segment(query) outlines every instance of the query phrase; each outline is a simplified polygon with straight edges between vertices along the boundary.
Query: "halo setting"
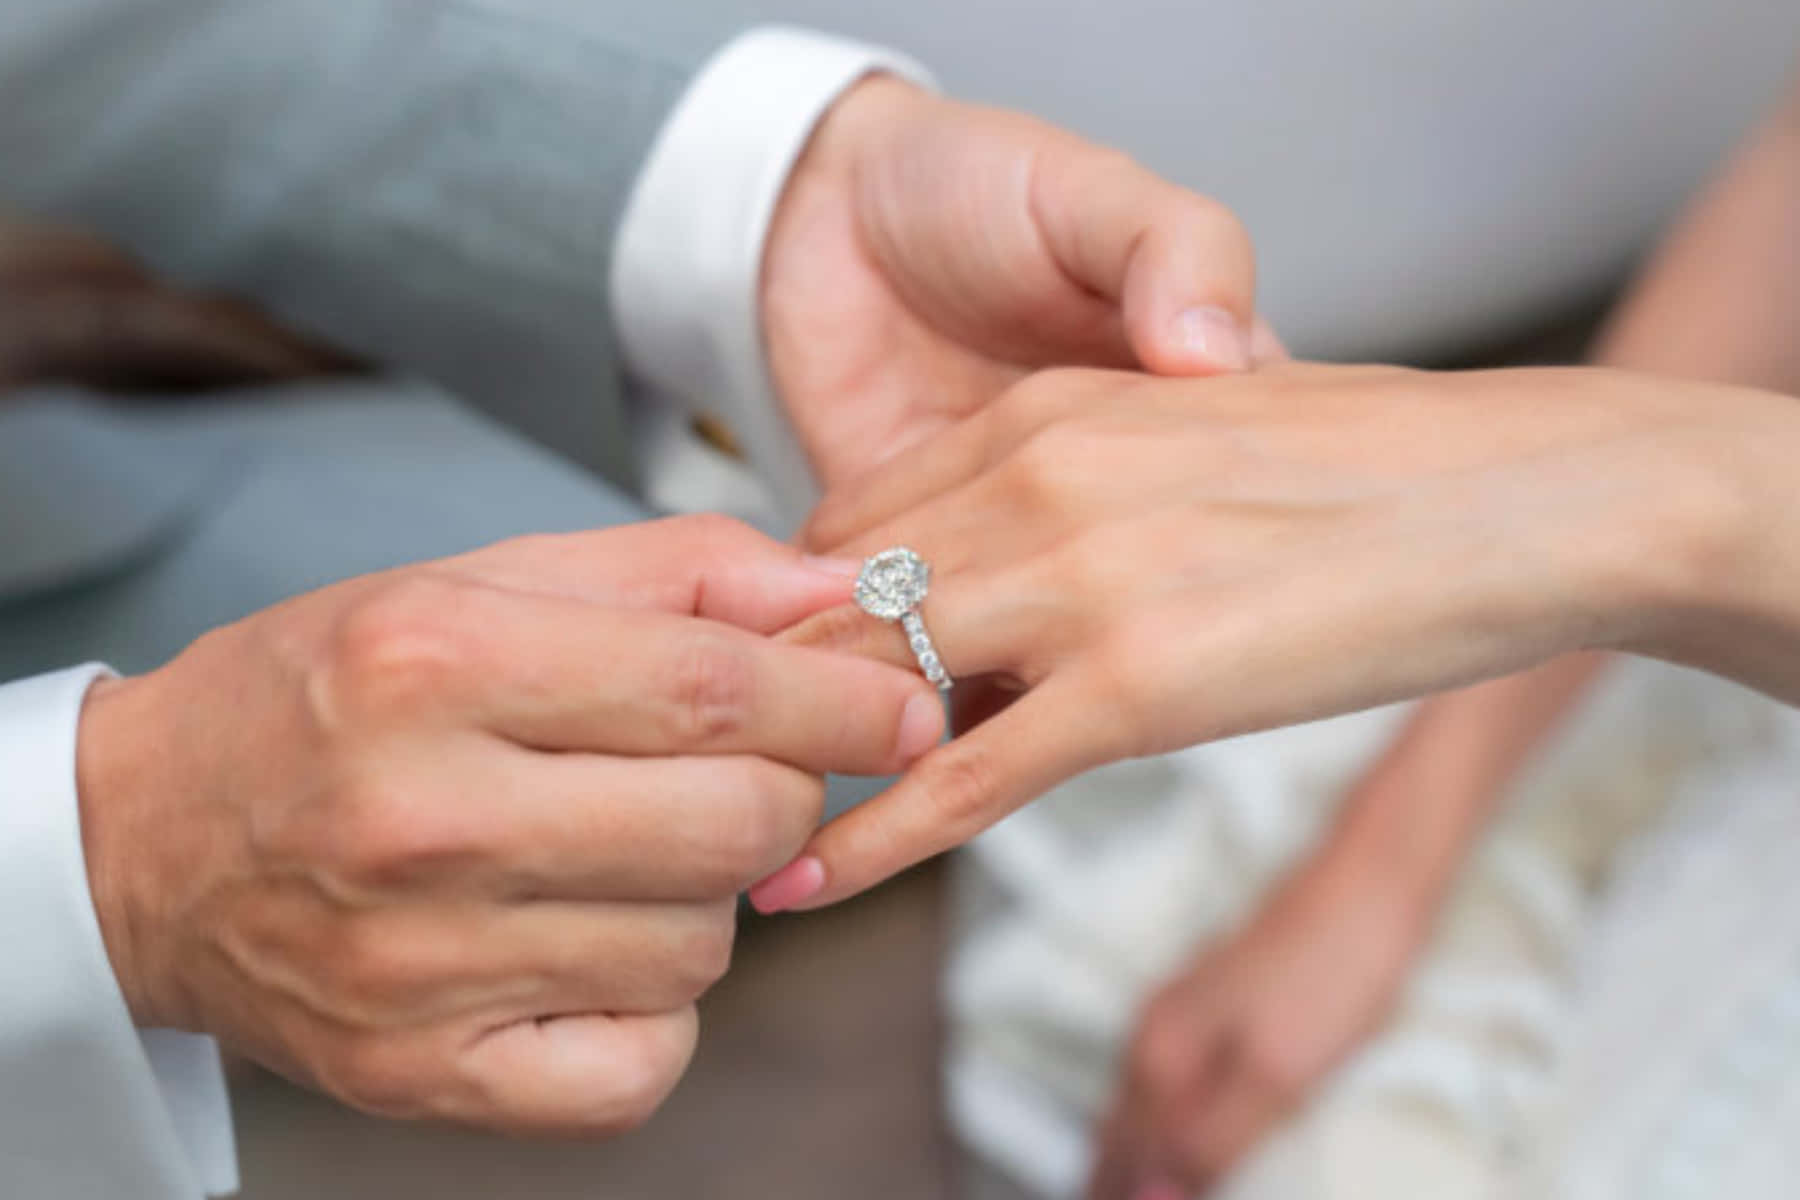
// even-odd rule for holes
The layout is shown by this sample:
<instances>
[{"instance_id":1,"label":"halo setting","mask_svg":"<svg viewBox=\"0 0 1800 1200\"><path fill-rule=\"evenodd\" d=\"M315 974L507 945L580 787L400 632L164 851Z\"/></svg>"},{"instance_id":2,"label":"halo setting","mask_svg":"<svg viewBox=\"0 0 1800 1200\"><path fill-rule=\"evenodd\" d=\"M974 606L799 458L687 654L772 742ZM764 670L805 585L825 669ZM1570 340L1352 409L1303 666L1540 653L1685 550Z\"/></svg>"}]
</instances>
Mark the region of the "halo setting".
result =
<instances>
[{"instance_id":1,"label":"halo setting","mask_svg":"<svg viewBox=\"0 0 1800 1200\"><path fill-rule=\"evenodd\" d=\"M864 564L854 588L854 601L866 612L884 621L898 621L919 606L929 593L931 571L929 566L917 553L906 547L896 547L871 556Z\"/></svg>"}]
</instances>

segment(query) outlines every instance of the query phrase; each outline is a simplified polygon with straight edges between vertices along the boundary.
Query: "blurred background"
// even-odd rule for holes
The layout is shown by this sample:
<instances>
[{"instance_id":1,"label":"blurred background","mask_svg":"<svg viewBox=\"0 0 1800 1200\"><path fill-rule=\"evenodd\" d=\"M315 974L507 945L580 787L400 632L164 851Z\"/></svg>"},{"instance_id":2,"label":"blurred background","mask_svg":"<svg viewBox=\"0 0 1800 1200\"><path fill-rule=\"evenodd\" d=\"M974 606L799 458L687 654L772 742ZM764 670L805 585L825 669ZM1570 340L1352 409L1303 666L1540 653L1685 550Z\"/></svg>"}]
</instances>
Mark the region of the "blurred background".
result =
<instances>
[{"instance_id":1,"label":"blurred background","mask_svg":"<svg viewBox=\"0 0 1800 1200\"><path fill-rule=\"evenodd\" d=\"M1570 359L1652 238L1777 94L1800 46L1800 6L1789 0L929 0L880 5L834 0L665 0L644 22L730 14L746 26L779 20L862 37L915 55L954 94L1025 110L1131 152L1160 173L1227 203L1247 221L1260 249L1265 310L1298 354L1339 359L1456 363ZM869 1200L966 1195L985 1200L1054 1194L1077 1168L1069 1133L1091 1117L1125 1013L1171 954L1230 926L1304 845L1387 727L1377 720L1331 741L1254 741L1193 760L1140 766L1087 781L1079 800L1109 805L1112 842L1087 842L1087 860L1131 864L1131 813L1160 829L1164 803L1210 800L1216 823L1199 832L1182 889L1235 889L1177 919L1152 906L1130 910L1158 934L1093 1017L1038 1011L1010 996L1009 985L1043 991L1069 979L1028 908L1007 908L994 858L930 866L836 911L750 924L734 974L704 1004L705 1032L697 1064L666 1110L641 1134L607 1146L544 1146L366 1120L246 1067L234 1073L247 1200L372 1200L400 1195L531 1200L644 1197ZM1505 838L1563 864L1586 887L1600 853L1578 848L1652 819L1619 805L1593 807L1605 836L1567 825L1569 791L1644 796L1654 750L1722 708L1753 723L1756 706L1725 693L1687 690L1678 701L1616 702L1569 766L1552 769ZM1009 1070L1010 1087L1031 1089L1036 1061L1068 1068L1047 1113L996 1105L970 1071ZM1321 1180L1271 1196L1355 1195ZM1206 876L1225 843L1251 865ZM995 855L1050 833L1013 828ZM1513 1126L1484 1155L1516 1154ZM980 943L987 967L971 969L969 945Z\"/></svg>"},{"instance_id":2,"label":"blurred background","mask_svg":"<svg viewBox=\"0 0 1800 1200\"><path fill-rule=\"evenodd\" d=\"M1796 8L1787 0L1360 0L1340 4L1306 0L980 0L858 5L841 0L672 0L644 19L681 23L696 13L732 15L746 25L774 20L851 34L914 54L955 95L1025 110L1132 153L1168 178L1224 200L1248 222L1259 249L1264 305L1286 339L1307 356L1362 359L1439 358L1486 347L1600 299L1692 189L1778 93L1795 53Z\"/></svg>"}]
</instances>

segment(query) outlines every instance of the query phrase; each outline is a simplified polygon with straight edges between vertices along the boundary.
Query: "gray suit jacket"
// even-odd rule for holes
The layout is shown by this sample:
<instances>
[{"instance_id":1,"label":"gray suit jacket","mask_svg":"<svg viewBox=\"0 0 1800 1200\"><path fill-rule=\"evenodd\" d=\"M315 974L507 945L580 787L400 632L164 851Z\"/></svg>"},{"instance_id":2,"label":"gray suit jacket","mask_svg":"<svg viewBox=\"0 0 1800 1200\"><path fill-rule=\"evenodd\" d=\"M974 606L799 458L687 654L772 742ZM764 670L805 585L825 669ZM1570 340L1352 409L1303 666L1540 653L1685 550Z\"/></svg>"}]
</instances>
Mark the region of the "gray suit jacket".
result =
<instances>
[{"instance_id":1,"label":"gray suit jacket","mask_svg":"<svg viewBox=\"0 0 1800 1200\"><path fill-rule=\"evenodd\" d=\"M731 30L696 27L688 7L602 0L6 0L0 7L0 207L81 224L118 240L176 279L241 292L291 323L399 372L424 376L625 487L633 481L606 291L612 233L654 134L700 62ZM91 412L52 403L0 407L0 598L70 582L143 544L177 512L203 500L215 470L126 437Z\"/></svg>"}]
</instances>

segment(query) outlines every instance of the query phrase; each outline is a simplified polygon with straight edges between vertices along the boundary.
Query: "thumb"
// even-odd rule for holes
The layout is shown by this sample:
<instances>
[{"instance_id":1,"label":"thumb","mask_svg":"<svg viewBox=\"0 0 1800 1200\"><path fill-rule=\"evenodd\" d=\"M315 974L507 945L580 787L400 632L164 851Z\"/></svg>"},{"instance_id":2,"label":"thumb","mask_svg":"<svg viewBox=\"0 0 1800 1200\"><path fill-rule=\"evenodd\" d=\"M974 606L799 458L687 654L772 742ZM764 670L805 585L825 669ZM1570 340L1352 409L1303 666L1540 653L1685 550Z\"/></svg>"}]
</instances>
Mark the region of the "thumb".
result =
<instances>
[{"instance_id":1,"label":"thumb","mask_svg":"<svg viewBox=\"0 0 1800 1200\"><path fill-rule=\"evenodd\" d=\"M1247 370L1252 364L1252 331L1255 319L1255 255L1247 229L1225 205L1170 183L1122 155L1085 146L1075 153L1044 155L1039 161L1038 220L1053 257L1076 282L1119 304L1128 344L1142 367L1158 375L1185 376Z\"/></svg>"}]
</instances>

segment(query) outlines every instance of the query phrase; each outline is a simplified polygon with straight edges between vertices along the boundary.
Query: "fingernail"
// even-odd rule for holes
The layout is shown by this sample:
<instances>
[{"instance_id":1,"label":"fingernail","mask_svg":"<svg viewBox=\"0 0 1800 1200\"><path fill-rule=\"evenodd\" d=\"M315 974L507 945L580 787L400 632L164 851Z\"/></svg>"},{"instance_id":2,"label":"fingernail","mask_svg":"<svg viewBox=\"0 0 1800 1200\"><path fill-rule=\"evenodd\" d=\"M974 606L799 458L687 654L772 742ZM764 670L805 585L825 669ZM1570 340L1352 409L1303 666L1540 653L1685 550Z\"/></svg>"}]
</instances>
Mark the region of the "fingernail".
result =
<instances>
[{"instance_id":1,"label":"fingernail","mask_svg":"<svg viewBox=\"0 0 1800 1200\"><path fill-rule=\"evenodd\" d=\"M863 564L856 560L840 558L813 556L808 555L801 560L803 565L818 572L836 577L853 579L859 576Z\"/></svg>"},{"instance_id":2,"label":"fingernail","mask_svg":"<svg viewBox=\"0 0 1800 1200\"><path fill-rule=\"evenodd\" d=\"M806 901L820 892L825 884L825 870L823 862L816 857L807 856L795 860L755 885L748 892L749 901L763 915L774 915Z\"/></svg>"},{"instance_id":3,"label":"fingernail","mask_svg":"<svg viewBox=\"0 0 1800 1200\"><path fill-rule=\"evenodd\" d=\"M1239 322L1229 311L1215 307L1201 307L1184 310L1175 319L1175 338L1181 348L1190 355L1204 359L1217 368L1228 371L1244 371L1251 366L1251 350L1248 336Z\"/></svg>"},{"instance_id":4,"label":"fingernail","mask_svg":"<svg viewBox=\"0 0 1800 1200\"><path fill-rule=\"evenodd\" d=\"M903 764L910 764L936 747L942 739L945 726L945 716L943 702L937 694L916 694L905 706L899 728L897 750Z\"/></svg>"}]
</instances>

